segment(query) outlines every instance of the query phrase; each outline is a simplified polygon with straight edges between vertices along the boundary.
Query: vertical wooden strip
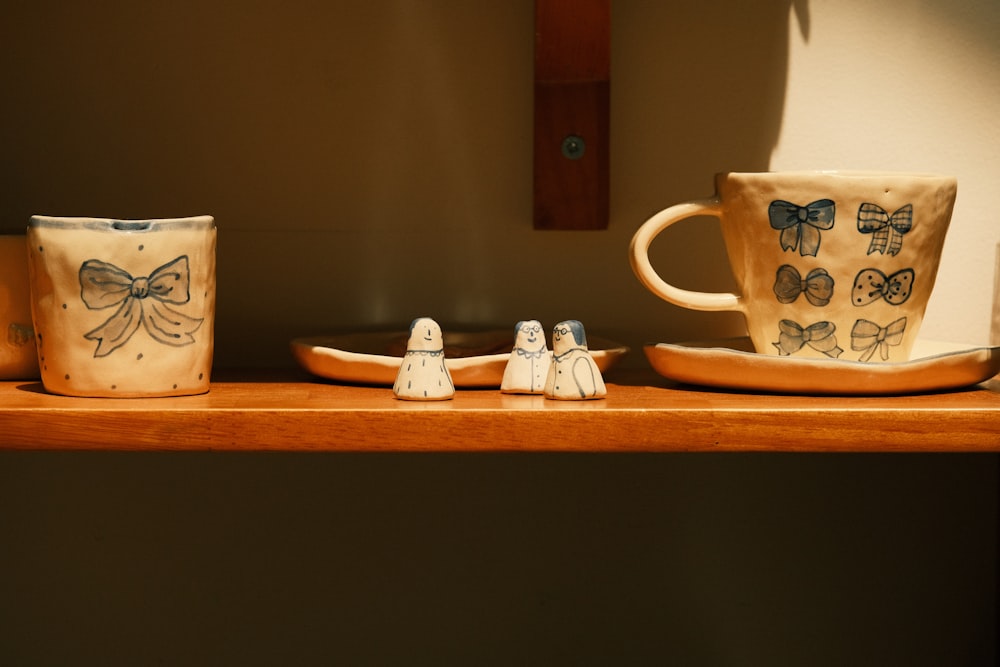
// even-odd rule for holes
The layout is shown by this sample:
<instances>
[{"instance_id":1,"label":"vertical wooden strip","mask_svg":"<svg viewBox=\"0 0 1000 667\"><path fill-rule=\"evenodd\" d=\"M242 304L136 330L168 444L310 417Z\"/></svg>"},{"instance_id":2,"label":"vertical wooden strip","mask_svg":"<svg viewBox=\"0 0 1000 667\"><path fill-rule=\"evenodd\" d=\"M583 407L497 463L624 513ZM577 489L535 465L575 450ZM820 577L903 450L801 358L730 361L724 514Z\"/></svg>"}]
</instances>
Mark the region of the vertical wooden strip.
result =
<instances>
[{"instance_id":1,"label":"vertical wooden strip","mask_svg":"<svg viewBox=\"0 0 1000 667\"><path fill-rule=\"evenodd\" d=\"M535 0L536 22L534 101L534 225L536 229L571 230L606 229L609 215L610 27L610 0Z\"/></svg>"}]
</instances>

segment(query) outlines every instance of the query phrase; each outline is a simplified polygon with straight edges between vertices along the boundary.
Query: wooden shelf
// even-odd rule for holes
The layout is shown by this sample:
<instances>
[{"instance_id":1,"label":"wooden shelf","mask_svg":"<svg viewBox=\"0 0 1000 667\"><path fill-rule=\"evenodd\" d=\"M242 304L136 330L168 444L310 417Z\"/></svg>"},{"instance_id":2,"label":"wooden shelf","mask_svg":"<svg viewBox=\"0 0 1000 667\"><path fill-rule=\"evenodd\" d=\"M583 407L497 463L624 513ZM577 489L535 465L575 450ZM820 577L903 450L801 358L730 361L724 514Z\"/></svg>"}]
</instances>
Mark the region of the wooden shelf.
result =
<instances>
[{"instance_id":1,"label":"wooden shelf","mask_svg":"<svg viewBox=\"0 0 1000 667\"><path fill-rule=\"evenodd\" d=\"M194 451L561 451L594 452L736 451L883 451L1000 451L1000 378L963 391L900 397L848 397L822 398L705 391L677 386L649 371L622 372L608 376L609 396L606 400L578 402L553 401L534 396L508 396L494 390L460 390L452 401L423 403L396 400L388 388L344 386L290 373L217 374L209 394L189 397L146 399L96 399L47 395L39 382L0 382L0 449Z\"/></svg>"}]
</instances>

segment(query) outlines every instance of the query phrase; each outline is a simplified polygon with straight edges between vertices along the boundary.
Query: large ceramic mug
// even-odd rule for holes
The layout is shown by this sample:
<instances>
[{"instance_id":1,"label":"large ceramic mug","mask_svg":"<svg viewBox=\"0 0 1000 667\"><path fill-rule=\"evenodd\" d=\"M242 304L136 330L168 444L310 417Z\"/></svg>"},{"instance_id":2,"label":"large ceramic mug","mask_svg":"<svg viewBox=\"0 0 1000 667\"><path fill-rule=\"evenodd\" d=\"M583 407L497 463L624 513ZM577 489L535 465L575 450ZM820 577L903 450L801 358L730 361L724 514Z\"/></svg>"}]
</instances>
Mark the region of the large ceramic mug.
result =
<instances>
[{"instance_id":1,"label":"large ceramic mug","mask_svg":"<svg viewBox=\"0 0 1000 667\"><path fill-rule=\"evenodd\" d=\"M125 397L170 396L208 392L214 348L216 229L212 216L170 219L126 220L32 216L27 233L32 312L42 381L48 392L76 396Z\"/></svg>"},{"instance_id":2,"label":"large ceramic mug","mask_svg":"<svg viewBox=\"0 0 1000 667\"><path fill-rule=\"evenodd\" d=\"M659 212L642 225L631 240L630 257L634 273L647 288L666 301L685 308L707 311L734 310L743 313L755 351L761 354L874 362L908 361L933 288L957 190L955 177L907 172L809 172L725 173L717 175L715 197L677 204ZM713 216L719 220L738 294L689 291L667 283L654 271L647 253L654 238L674 223L693 216Z\"/></svg>"}]
</instances>

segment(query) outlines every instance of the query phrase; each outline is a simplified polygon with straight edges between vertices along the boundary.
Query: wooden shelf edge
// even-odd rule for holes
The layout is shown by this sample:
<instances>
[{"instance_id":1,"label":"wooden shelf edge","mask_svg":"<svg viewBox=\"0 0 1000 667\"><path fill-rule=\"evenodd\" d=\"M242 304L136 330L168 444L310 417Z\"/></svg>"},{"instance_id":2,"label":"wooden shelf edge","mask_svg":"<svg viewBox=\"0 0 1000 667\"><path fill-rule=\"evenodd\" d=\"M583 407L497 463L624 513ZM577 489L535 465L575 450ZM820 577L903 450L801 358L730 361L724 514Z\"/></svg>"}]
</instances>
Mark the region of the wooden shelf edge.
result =
<instances>
[{"instance_id":1,"label":"wooden shelf edge","mask_svg":"<svg viewBox=\"0 0 1000 667\"><path fill-rule=\"evenodd\" d=\"M93 399L46 395L37 382L0 382L0 450L386 452L1000 452L1000 382L996 379L965 391L902 397L845 397L767 396L680 388L648 372L609 377L609 398L597 401L551 401L538 396L508 396L494 390L460 390L453 401L418 403L395 400L388 388L344 386L295 376L266 375L225 376L202 396L153 399Z\"/></svg>"}]
</instances>

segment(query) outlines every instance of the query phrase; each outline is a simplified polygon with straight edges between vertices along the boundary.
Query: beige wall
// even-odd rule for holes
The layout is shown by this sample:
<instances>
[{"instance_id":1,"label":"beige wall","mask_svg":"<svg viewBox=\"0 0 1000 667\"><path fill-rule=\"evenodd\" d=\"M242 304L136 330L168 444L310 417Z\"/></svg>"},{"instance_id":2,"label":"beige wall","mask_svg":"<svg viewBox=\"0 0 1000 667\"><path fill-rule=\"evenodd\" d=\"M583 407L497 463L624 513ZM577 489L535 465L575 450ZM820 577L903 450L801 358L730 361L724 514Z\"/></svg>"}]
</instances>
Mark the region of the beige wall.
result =
<instances>
[{"instance_id":1,"label":"beige wall","mask_svg":"<svg viewBox=\"0 0 1000 667\"><path fill-rule=\"evenodd\" d=\"M791 30L787 93L783 113L782 131L770 165L776 169L808 168L821 161L830 167L938 171L958 176L959 193L936 285L921 334L927 338L977 344L989 343L994 296L995 259L1000 239L1000 223L995 212L1000 155L1000 3L990 0L959 0L947 3L906 0L810 2L806 31Z\"/></svg>"},{"instance_id":2,"label":"beige wall","mask_svg":"<svg viewBox=\"0 0 1000 667\"><path fill-rule=\"evenodd\" d=\"M991 40L1000 19L995 3L977 0L943 6L901 0L885 3L735 2L716 0L694 3L618 2L613 9L611 203L610 229L599 232L537 232L531 226L532 2L199 2L183 0L169 3L23 3L6 9L0 32L0 73L6 102L0 110L1 231L18 231L32 213L142 218L210 213L220 228L217 357L219 366L291 364L288 339L331 331L403 327L417 316L432 315L449 328L511 326L520 319L581 319L590 331L631 344L630 364L641 365L641 343L725 336L743 332L739 315L685 312L646 294L626 264L627 242L642 220L669 203L710 194L714 171L823 167L926 169L957 173L961 198L926 331L938 338L982 343L988 339L994 252L1000 229L989 213L997 159L1000 53ZM714 221L687 222L653 245L654 261L667 279L707 291L732 289Z\"/></svg>"}]
</instances>

